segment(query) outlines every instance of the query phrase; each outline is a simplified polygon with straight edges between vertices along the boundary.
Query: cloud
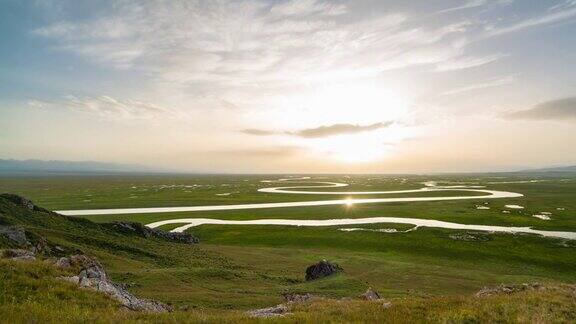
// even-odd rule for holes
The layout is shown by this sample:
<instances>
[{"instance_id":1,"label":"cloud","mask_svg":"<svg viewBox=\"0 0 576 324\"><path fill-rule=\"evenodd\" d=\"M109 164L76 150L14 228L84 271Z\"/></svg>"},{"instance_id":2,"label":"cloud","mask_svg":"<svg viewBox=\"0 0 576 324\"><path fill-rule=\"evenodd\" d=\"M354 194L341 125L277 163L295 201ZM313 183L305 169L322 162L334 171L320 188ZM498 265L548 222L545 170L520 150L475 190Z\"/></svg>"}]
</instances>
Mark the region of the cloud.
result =
<instances>
[{"instance_id":1,"label":"cloud","mask_svg":"<svg viewBox=\"0 0 576 324\"><path fill-rule=\"evenodd\" d=\"M440 95L454 95L463 93L476 90L492 87L495 87L509 84L515 81L515 76L507 76L505 77L497 78L474 84L466 86L453 89L445 92Z\"/></svg>"},{"instance_id":2,"label":"cloud","mask_svg":"<svg viewBox=\"0 0 576 324\"><path fill-rule=\"evenodd\" d=\"M332 16L340 15L346 13L346 6L341 4L333 4L316 0L294 0L277 4L270 9L270 12L279 16L287 17L288 16L298 16L300 17L313 14L318 14Z\"/></svg>"},{"instance_id":3,"label":"cloud","mask_svg":"<svg viewBox=\"0 0 576 324\"><path fill-rule=\"evenodd\" d=\"M504 117L514 120L560 120L564 121L567 120L576 121L576 97L569 97L560 99L544 102L537 105L530 109L508 113Z\"/></svg>"},{"instance_id":4,"label":"cloud","mask_svg":"<svg viewBox=\"0 0 576 324\"><path fill-rule=\"evenodd\" d=\"M319 138L340 135L352 134L370 131L385 128L391 126L394 122L389 121L387 122L381 122L368 125L342 124L335 124L327 126L320 126L320 127L304 129L296 131L274 131L254 129L250 129L242 130L241 132L246 134L259 136L278 135L290 135L305 138Z\"/></svg>"},{"instance_id":5,"label":"cloud","mask_svg":"<svg viewBox=\"0 0 576 324\"><path fill-rule=\"evenodd\" d=\"M226 158L236 157L251 158L255 159L258 158L285 158L297 156L300 153L302 153L303 149L297 146L274 146L272 147L258 148L256 149L252 148L240 149L224 150L214 151L210 151L204 152L210 155Z\"/></svg>"},{"instance_id":6,"label":"cloud","mask_svg":"<svg viewBox=\"0 0 576 324\"><path fill-rule=\"evenodd\" d=\"M264 130L256 129L244 129L246 130L241 130L242 133L250 135L263 136L272 135L277 134L277 132Z\"/></svg>"},{"instance_id":7,"label":"cloud","mask_svg":"<svg viewBox=\"0 0 576 324\"><path fill-rule=\"evenodd\" d=\"M483 6L487 4L489 0L471 0L467 1L463 4L458 6L445 9L438 11L438 13L445 13L457 11L465 9L475 8Z\"/></svg>"},{"instance_id":8,"label":"cloud","mask_svg":"<svg viewBox=\"0 0 576 324\"><path fill-rule=\"evenodd\" d=\"M73 111L97 115L103 117L113 119L151 119L161 117L177 116L176 112L170 109L153 104L131 99L123 100L104 95L100 96L93 96L79 97L71 95L67 95L60 100L53 101L31 100L27 103L30 107L39 108L66 108Z\"/></svg>"},{"instance_id":9,"label":"cloud","mask_svg":"<svg viewBox=\"0 0 576 324\"><path fill-rule=\"evenodd\" d=\"M32 34L53 40L57 49L74 53L96 63L120 69L133 69L159 80L182 84L199 83L210 84L215 94L226 90L252 86L255 82L261 86L272 87L277 83L295 83L377 75L384 70L402 68L422 64L433 64L451 59L466 44L462 40L470 24L467 20L428 26L416 25L417 21L400 12L384 12L380 15L345 3L319 0L298 0L271 2L253 1L181 1L149 2L127 0L101 10L102 14L80 20L63 20L35 29Z\"/></svg>"},{"instance_id":10,"label":"cloud","mask_svg":"<svg viewBox=\"0 0 576 324\"><path fill-rule=\"evenodd\" d=\"M489 5L508 5L515 1L513 0L468 0L461 5L441 10L437 12L438 14L449 13L463 10L468 9L477 8Z\"/></svg>"},{"instance_id":11,"label":"cloud","mask_svg":"<svg viewBox=\"0 0 576 324\"><path fill-rule=\"evenodd\" d=\"M369 131L385 128L393 124L393 122L381 122L363 126L362 125L346 124L336 124L328 126L323 126L315 128L304 129L290 134L306 138L316 138L332 136L337 135L352 134Z\"/></svg>"},{"instance_id":12,"label":"cloud","mask_svg":"<svg viewBox=\"0 0 576 324\"><path fill-rule=\"evenodd\" d=\"M560 10L552 11L548 11L546 14L522 20L508 26L497 27L493 27L489 28L486 32L487 37L497 36L510 33L515 32L534 27L556 23L576 17L576 8L574 4L569 4L567 8L563 8Z\"/></svg>"},{"instance_id":13,"label":"cloud","mask_svg":"<svg viewBox=\"0 0 576 324\"><path fill-rule=\"evenodd\" d=\"M457 58L453 60L449 61L441 62L436 65L435 71L439 72L452 71L466 69L480 66L494 62L508 56L507 54L494 54L481 57L465 57Z\"/></svg>"}]
</instances>

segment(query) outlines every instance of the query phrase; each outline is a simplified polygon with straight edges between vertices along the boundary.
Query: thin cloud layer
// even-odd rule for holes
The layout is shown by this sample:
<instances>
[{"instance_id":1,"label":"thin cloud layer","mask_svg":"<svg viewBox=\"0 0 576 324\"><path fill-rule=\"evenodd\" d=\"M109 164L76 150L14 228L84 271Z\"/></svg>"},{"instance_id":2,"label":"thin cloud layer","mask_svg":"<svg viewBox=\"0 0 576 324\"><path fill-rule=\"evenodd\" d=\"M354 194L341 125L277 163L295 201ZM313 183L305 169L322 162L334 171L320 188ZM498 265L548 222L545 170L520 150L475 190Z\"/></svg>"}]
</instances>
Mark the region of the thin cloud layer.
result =
<instances>
[{"instance_id":1,"label":"thin cloud layer","mask_svg":"<svg viewBox=\"0 0 576 324\"><path fill-rule=\"evenodd\" d=\"M475 57L466 57L456 58L452 60L445 62L437 63L435 71L440 72L453 71L472 68L479 67L499 60L508 56L509 55L503 54L492 54L487 56Z\"/></svg>"},{"instance_id":2,"label":"thin cloud layer","mask_svg":"<svg viewBox=\"0 0 576 324\"><path fill-rule=\"evenodd\" d=\"M441 95L455 95L465 93L472 91L481 89L494 87L506 85L511 83L515 81L515 76L506 76L504 77L496 78L469 85L462 87L456 88L445 92Z\"/></svg>"},{"instance_id":3,"label":"thin cloud layer","mask_svg":"<svg viewBox=\"0 0 576 324\"><path fill-rule=\"evenodd\" d=\"M393 122L381 122L368 125L340 124L338 124L327 126L323 126L315 128L305 129L295 132L290 134L306 138L316 138L332 136L339 135L352 134L370 131L385 128L393 124Z\"/></svg>"},{"instance_id":4,"label":"thin cloud layer","mask_svg":"<svg viewBox=\"0 0 576 324\"><path fill-rule=\"evenodd\" d=\"M506 118L514 120L548 120L571 121L576 121L576 97L569 97L565 98L559 99L541 103L528 110L513 112L505 115Z\"/></svg>"},{"instance_id":5,"label":"thin cloud layer","mask_svg":"<svg viewBox=\"0 0 576 324\"><path fill-rule=\"evenodd\" d=\"M259 136L278 135L288 135L297 136L303 138L320 138L341 135L353 134L377 130L391 126L393 122L390 121L386 122L381 122L368 125L344 124L337 124L312 128L304 129L296 131L275 131L255 129L247 129L240 131L245 134Z\"/></svg>"},{"instance_id":6,"label":"thin cloud layer","mask_svg":"<svg viewBox=\"0 0 576 324\"><path fill-rule=\"evenodd\" d=\"M68 95L59 100L51 101L32 100L28 102L29 106L35 108L65 108L73 111L91 114L111 119L151 119L160 117L164 118L170 116L175 117L176 113L173 110L153 104L134 100L122 100L114 98L110 96L86 97L79 97Z\"/></svg>"},{"instance_id":7,"label":"thin cloud layer","mask_svg":"<svg viewBox=\"0 0 576 324\"><path fill-rule=\"evenodd\" d=\"M487 29L486 36L489 37L497 36L520 31L530 28L558 23L572 19L576 16L576 3L569 1L560 6L553 6L547 13L518 21L515 23L503 26L491 26Z\"/></svg>"}]
</instances>

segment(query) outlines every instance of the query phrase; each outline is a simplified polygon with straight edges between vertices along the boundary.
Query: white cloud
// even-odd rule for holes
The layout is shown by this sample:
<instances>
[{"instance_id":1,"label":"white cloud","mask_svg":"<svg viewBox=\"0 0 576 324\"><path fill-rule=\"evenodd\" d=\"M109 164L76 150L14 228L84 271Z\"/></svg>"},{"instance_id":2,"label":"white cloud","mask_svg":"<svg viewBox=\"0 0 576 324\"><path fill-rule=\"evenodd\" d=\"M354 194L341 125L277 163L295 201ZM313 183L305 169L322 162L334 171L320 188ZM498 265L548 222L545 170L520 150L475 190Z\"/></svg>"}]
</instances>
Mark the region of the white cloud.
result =
<instances>
[{"instance_id":1,"label":"white cloud","mask_svg":"<svg viewBox=\"0 0 576 324\"><path fill-rule=\"evenodd\" d=\"M464 3L464 4L453 7L452 7L438 11L438 13L444 13L457 11L465 9L476 8L485 5L489 1L487 0L469 0L465 2Z\"/></svg>"},{"instance_id":2,"label":"white cloud","mask_svg":"<svg viewBox=\"0 0 576 324\"><path fill-rule=\"evenodd\" d=\"M180 2L153 2L127 1L108 9L108 13L95 19L79 21L63 21L34 30L35 35L55 39L58 48L76 53L92 61L118 68L130 68L143 71L157 79L180 83L203 82L221 86L238 86L263 82L269 87L274 82L308 82L317 80L375 75L384 70L442 62L454 56L466 43L464 35L471 23L457 21L440 26L421 26L413 19L401 13L387 13L376 17L369 12L353 12L344 4L318 0L296 0L280 2L274 5L258 1Z\"/></svg>"},{"instance_id":3,"label":"white cloud","mask_svg":"<svg viewBox=\"0 0 576 324\"><path fill-rule=\"evenodd\" d=\"M490 5L499 5L501 6L508 5L514 2L514 0L467 0L463 4L438 11L439 14L445 13L449 13L463 10L482 7Z\"/></svg>"},{"instance_id":4,"label":"white cloud","mask_svg":"<svg viewBox=\"0 0 576 324\"><path fill-rule=\"evenodd\" d=\"M68 95L59 100L53 101L31 100L28 103L29 106L35 108L65 108L73 111L92 114L102 117L116 120L121 119L151 119L161 117L163 118L171 116L176 118L179 114L173 110L150 103L134 100L122 100L108 96L86 97L80 97Z\"/></svg>"},{"instance_id":5,"label":"white cloud","mask_svg":"<svg viewBox=\"0 0 576 324\"><path fill-rule=\"evenodd\" d=\"M509 55L503 54L494 54L480 57L462 57L447 61L438 63L435 70L439 72L450 71L465 69L482 66L496 61L508 56Z\"/></svg>"},{"instance_id":6,"label":"white cloud","mask_svg":"<svg viewBox=\"0 0 576 324\"><path fill-rule=\"evenodd\" d=\"M534 27L552 24L567 20L576 17L576 8L571 5L567 8L569 9L558 10L550 12L550 11L543 15L530 18L522 20L510 25L497 27L491 26L486 32L486 36L488 37L501 35L519 31Z\"/></svg>"},{"instance_id":7,"label":"white cloud","mask_svg":"<svg viewBox=\"0 0 576 324\"><path fill-rule=\"evenodd\" d=\"M346 13L346 6L341 4L333 4L326 2L315 0L292 0L283 3L279 3L273 6L270 10L271 13L280 16L304 16L314 14L318 14L330 16L340 15Z\"/></svg>"},{"instance_id":8,"label":"white cloud","mask_svg":"<svg viewBox=\"0 0 576 324\"><path fill-rule=\"evenodd\" d=\"M511 83L515 81L515 76L507 76L505 77L496 78L470 85L453 89L445 92L441 95L454 95L481 89L506 85Z\"/></svg>"}]
</instances>

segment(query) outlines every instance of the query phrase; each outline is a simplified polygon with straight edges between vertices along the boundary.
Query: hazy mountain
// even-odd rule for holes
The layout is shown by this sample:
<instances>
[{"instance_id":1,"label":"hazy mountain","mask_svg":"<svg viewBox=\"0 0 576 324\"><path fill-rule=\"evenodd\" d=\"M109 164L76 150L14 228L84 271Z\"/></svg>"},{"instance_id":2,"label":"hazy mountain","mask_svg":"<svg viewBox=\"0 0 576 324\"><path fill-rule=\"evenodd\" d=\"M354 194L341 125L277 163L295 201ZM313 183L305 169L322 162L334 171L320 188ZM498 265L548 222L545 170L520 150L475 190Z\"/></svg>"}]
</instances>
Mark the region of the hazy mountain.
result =
<instances>
[{"instance_id":1,"label":"hazy mountain","mask_svg":"<svg viewBox=\"0 0 576 324\"><path fill-rule=\"evenodd\" d=\"M66 161L52 160L48 161L44 160L26 160L0 159L0 174L72 174L95 173L135 173L158 172L167 172L166 170L138 165L97 162L91 161Z\"/></svg>"},{"instance_id":2,"label":"hazy mountain","mask_svg":"<svg viewBox=\"0 0 576 324\"><path fill-rule=\"evenodd\" d=\"M522 172L576 172L576 165L571 165L573 166L567 166L553 167L534 169L530 169L519 171Z\"/></svg>"}]
</instances>

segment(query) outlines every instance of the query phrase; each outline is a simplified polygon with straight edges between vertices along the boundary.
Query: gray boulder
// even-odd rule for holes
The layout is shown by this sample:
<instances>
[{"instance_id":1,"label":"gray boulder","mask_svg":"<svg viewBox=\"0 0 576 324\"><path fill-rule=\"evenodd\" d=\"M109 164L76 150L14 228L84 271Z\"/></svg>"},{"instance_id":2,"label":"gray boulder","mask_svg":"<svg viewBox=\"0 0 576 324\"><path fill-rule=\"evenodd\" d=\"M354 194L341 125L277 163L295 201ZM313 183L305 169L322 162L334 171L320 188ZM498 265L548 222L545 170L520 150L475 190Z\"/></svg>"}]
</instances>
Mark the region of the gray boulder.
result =
<instances>
[{"instance_id":1,"label":"gray boulder","mask_svg":"<svg viewBox=\"0 0 576 324\"><path fill-rule=\"evenodd\" d=\"M25 231L22 227L16 226L12 226L0 225L0 236L6 237L8 239L12 241L16 244L22 247L24 247L31 244L30 243L26 236Z\"/></svg>"},{"instance_id":2,"label":"gray boulder","mask_svg":"<svg viewBox=\"0 0 576 324\"><path fill-rule=\"evenodd\" d=\"M318 263L310 266L306 269L305 281L314 280L329 276L337 273L343 271L341 267L336 264L333 264L325 260L323 260Z\"/></svg>"}]
</instances>

